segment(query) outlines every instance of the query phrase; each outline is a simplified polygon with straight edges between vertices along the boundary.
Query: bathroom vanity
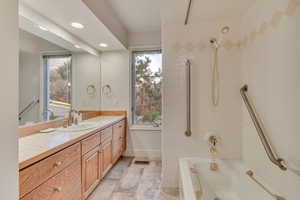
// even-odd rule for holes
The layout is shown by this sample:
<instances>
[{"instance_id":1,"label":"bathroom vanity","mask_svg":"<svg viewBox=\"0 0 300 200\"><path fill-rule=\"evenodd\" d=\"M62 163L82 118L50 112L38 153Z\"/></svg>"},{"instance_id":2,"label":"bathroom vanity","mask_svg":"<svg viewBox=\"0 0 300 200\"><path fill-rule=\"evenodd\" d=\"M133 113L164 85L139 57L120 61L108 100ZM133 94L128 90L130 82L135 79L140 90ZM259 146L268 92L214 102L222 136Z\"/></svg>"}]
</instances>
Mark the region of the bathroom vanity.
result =
<instances>
[{"instance_id":1,"label":"bathroom vanity","mask_svg":"<svg viewBox=\"0 0 300 200\"><path fill-rule=\"evenodd\" d=\"M126 118L123 114L122 116L97 116L85 121L91 123L97 123L96 127L86 130L69 132L58 129L57 131L49 133L38 133L28 136L19 138L19 172L20 200L39 200L43 199L60 200L82 200L87 198L97 186L111 168L118 160L126 148Z\"/></svg>"}]
</instances>

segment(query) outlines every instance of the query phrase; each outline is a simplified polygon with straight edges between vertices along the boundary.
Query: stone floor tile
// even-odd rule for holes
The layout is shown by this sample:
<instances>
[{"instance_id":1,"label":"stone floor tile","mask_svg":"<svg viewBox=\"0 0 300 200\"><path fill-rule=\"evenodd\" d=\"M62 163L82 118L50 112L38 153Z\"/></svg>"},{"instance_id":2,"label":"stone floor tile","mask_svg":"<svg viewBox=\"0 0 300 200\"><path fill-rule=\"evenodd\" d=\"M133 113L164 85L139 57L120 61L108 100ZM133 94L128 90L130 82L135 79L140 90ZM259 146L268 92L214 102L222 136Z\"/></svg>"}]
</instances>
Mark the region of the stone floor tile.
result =
<instances>
[{"instance_id":1,"label":"stone floor tile","mask_svg":"<svg viewBox=\"0 0 300 200\"><path fill-rule=\"evenodd\" d=\"M152 161L148 164L138 164L132 163L132 158L121 158L118 162L111 170L89 198L88 200L179 200L178 195L174 195L162 193L160 188L161 184L161 162L157 161Z\"/></svg>"},{"instance_id":2,"label":"stone floor tile","mask_svg":"<svg viewBox=\"0 0 300 200\"><path fill-rule=\"evenodd\" d=\"M91 195L89 198L89 200L110 200L112 196L116 186L118 185L118 181L114 180L104 180L106 181L102 181L100 184Z\"/></svg>"}]
</instances>

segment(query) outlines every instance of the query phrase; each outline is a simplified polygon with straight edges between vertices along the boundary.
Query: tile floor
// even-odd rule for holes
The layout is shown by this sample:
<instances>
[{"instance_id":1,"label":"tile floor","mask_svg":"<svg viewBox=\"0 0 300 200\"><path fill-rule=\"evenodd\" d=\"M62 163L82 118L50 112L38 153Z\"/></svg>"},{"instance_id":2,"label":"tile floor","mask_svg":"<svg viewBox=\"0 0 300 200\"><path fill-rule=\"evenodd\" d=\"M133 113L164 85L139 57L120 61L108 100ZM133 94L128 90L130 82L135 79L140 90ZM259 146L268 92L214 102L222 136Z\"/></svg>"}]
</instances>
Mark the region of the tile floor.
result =
<instances>
[{"instance_id":1,"label":"tile floor","mask_svg":"<svg viewBox=\"0 0 300 200\"><path fill-rule=\"evenodd\" d=\"M161 181L161 162L153 161L148 164L137 164L132 162L132 158L125 157L120 160L106 176L99 186L95 190L87 200L177 200L177 198L172 196L167 196L161 193L160 187Z\"/></svg>"}]
</instances>

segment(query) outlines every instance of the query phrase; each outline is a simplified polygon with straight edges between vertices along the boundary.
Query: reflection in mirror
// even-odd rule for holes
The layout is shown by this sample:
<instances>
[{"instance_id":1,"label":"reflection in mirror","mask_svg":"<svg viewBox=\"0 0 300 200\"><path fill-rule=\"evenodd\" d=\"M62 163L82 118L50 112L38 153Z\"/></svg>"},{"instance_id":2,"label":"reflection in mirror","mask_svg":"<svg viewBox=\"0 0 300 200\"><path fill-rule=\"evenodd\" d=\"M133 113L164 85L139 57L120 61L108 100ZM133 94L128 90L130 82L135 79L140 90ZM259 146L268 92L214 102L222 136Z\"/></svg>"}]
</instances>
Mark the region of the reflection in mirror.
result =
<instances>
[{"instance_id":1,"label":"reflection in mirror","mask_svg":"<svg viewBox=\"0 0 300 200\"><path fill-rule=\"evenodd\" d=\"M43 120L53 120L60 117L67 117L68 114L71 108L71 81L72 77L71 72L71 55L49 55L47 56L43 56L43 103Z\"/></svg>"},{"instance_id":2,"label":"reflection in mirror","mask_svg":"<svg viewBox=\"0 0 300 200\"><path fill-rule=\"evenodd\" d=\"M99 55L96 50L92 51L87 45L71 37L65 39L59 36L56 32L49 29L41 29L41 26L24 17L20 16L20 24L19 39L20 43L19 56L19 125L26 125L44 121L60 119L68 116L70 110L96 110L100 109L101 77L101 68ZM75 48L76 43L83 45L83 48Z\"/></svg>"},{"instance_id":3,"label":"reflection in mirror","mask_svg":"<svg viewBox=\"0 0 300 200\"><path fill-rule=\"evenodd\" d=\"M65 116L71 108L71 54L65 49L33 34L20 29L19 37L20 41L19 60L19 124L22 125L47 120L57 119Z\"/></svg>"}]
</instances>

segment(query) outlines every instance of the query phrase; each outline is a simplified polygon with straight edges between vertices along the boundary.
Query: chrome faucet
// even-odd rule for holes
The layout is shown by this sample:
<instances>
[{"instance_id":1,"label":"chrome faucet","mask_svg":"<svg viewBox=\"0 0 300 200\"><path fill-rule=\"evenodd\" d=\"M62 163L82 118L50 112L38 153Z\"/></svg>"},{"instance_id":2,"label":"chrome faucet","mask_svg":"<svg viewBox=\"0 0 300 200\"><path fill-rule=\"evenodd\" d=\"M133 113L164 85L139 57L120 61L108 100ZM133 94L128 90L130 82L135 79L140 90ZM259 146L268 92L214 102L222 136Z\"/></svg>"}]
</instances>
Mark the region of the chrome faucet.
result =
<instances>
[{"instance_id":1,"label":"chrome faucet","mask_svg":"<svg viewBox=\"0 0 300 200\"><path fill-rule=\"evenodd\" d=\"M73 122L76 126L78 123L78 121L79 120L75 119L73 114L77 112L76 110L72 109L70 109L68 119L68 126L71 126Z\"/></svg>"},{"instance_id":2,"label":"chrome faucet","mask_svg":"<svg viewBox=\"0 0 300 200\"><path fill-rule=\"evenodd\" d=\"M70 109L68 117L68 121L67 126L71 126L73 121L73 114L74 110L72 109Z\"/></svg>"},{"instance_id":3,"label":"chrome faucet","mask_svg":"<svg viewBox=\"0 0 300 200\"><path fill-rule=\"evenodd\" d=\"M217 145L218 141L218 137L214 135L212 135L208 138L209 144L209 152L210 152L212 157L212 161L210 163L210 169L213 171L218 171L219 167L216 161L217 153L218 155Z\"/></svg>"}]
</instances>

